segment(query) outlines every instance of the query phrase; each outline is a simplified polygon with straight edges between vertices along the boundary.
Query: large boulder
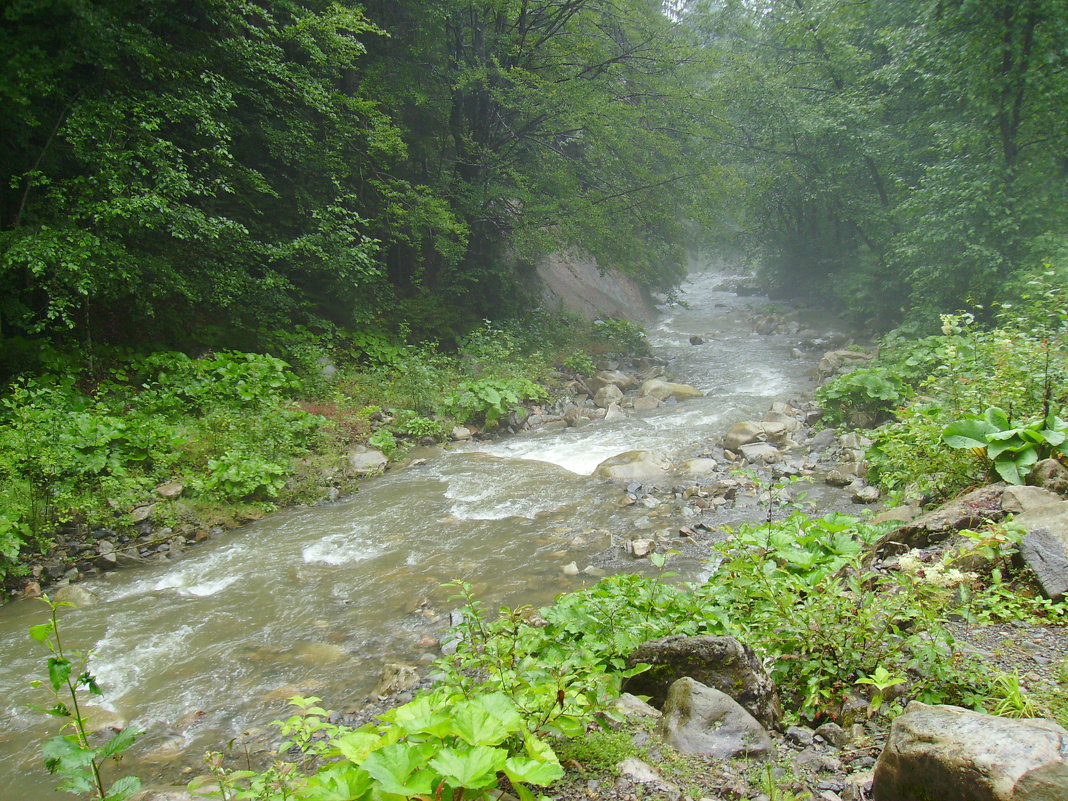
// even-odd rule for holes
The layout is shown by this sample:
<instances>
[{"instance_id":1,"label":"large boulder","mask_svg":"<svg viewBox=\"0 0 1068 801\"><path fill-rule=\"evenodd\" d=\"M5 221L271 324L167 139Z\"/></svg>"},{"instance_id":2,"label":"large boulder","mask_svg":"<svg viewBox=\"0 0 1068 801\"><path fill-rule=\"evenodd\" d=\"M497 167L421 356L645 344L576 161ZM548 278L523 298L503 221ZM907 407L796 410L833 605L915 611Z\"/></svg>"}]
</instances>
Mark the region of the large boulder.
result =
<instances>
[{"instance_id":1,"label":"large boulder","mask_svg":"<svg viewBox=\"0 0 1068 801\"><path fill-rule=\"evenodd\" d=\"M1049 720L1001 718L953 706L932 706L913 701L894 721L885 747L876 765L873 788L875 801L1062 801L1068 798L1068 731Z\"/></svg>"},{"instance_id":2,"label":"large boulder","mask_svg":"<svg viewBox=\"0 0 1068 801\"><path fill-rule=\"evenodd\" d=\"M721 759L741 757L762 758L773 754L774 746L768 734L756 719L725 693L706 686L687 676L675 682L668 692L659 729L666 742L681 753L709 755Z\"/></svg>"},{"instance_id":3,"label":"large boulder","mask_svg":"<svg viewBox=\"0 0 1068 801\"><path fill-rule=\"evenodd\" d=\"M607 384L596 391L594 398L594 402L598 407L606 409L611 405L620 403L624 397L622 390L617 386L613 384Z\"/></svg>"},{"instance_id":4,"label":"large boulder","mask_svg":"<svg viewBox=\"0 0 1068 801\"><path fill-rule=\"evenodd\" d=\"M733 425L726 435L723 443L725 448L732 450L737 450L745 445L761 442L768 442L781 446L787 439L788 429L787 425L781 422L766 422L744 421Z\"/></svg>"},{"instance_id":5,"label":"large boulder","mask_svg":"<svg viewBox=\"0 0 1068 801\"><path fill-rule=\"evenodd\" d=\"M590 389L596 392L602 388L610 385L615 386L621 390L625 390L637 386L638 382L636 378L628 374L618 370L605 370L599 372L593 377L588 382Z\"/></svg>"},{"instance_id":6,"label":"large boulder","mask_svg":"<svg viewBox=\"0 0 1068 801\"><path fill-rule=\"evenodd\" d=\"M1055 459L1045 459L1036 463L1027 476L1027 484L1038 486L1061 495L1068 495L1068 468Z\"/></svg>"},{"instance_id":7,"label":"large boulder","mask_svg":"<svg viewBox=\"0 0 1068 801\"><path fill-rule=\"evenodd\" d=\"M781 708L775 686L752 648L733 637L707 635L690 637L682 635L673 635L644 643L628 656L627 663L628 668L643 662L651 666L648 670L626 679L623 688L632 694L649 696L654 706L665 704L670 687L680 678L689 677L729 695L757 719L769 727L777 727L781 717Z\"/></svg>"},{"instance_id":8,"label":"large boulder","mask_svg":"<svg viewBox=\"0 0 1068 801\"><path fill-rule=\"evenodd\" d=\"M384 470L388 462L388 458L379 450L360 445L353 449L348 455L349 468L352 473L359 474L375 473Z\"/></svg>"},{"instance_id":9,"label":"large boulder","mask_svg":"<svg viewBox=\"0 0 1068 801\"><path fill-rule=\"evenodd\" d=\"M601 462L594 471L593 476L630 483L634 481L646 483L665 479L671 469L671 464L661 456L651 451L633 450L610 457Z\"/></svg>"},{"instance_id":10,"label":"large boulder","mask_svg":"<svg viewBox=\"0 0 1068 801\"><path fill-rule=\"evenodd\" d=\"M1020 545L1020 558L1035 574L1045 596L1057 602L1068 595L1068 501L1057 494L1041 488L1032 486L1013 486L1005 489L1002 505L1004 510L1013 514L1015 522L1028 530Z\"/></svg>"},{"instance_id":11,"label":"large boulder","mask_svg":"<svg viewBox=\"0 0 1068 801\"><path fill-rule=\"evenodd\" d=\"M659 378L655 378L643 382L640 391L641 396L651 396L663 401L670 399L681 401L696 398L703 397L703 393L695 387L689 385L669 382Z\"/></svg>"}]
</instances>

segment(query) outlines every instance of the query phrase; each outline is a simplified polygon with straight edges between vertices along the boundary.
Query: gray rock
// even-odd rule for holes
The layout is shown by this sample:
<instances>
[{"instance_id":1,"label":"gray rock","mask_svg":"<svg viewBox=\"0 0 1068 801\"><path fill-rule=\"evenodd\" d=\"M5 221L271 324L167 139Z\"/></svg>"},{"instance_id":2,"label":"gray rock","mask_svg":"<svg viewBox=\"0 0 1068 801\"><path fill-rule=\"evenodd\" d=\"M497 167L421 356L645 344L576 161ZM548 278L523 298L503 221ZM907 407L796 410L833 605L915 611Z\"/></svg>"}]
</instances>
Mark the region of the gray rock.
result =
<instances>
[{"instance_id":1,"label":"gray rock","mask_svg":"<svg viewBox=\"0 0 1068 801\"><path fill-rule=\"evenodd\" d=\"M360 445L353 449L348 455L349 470L357 474L366 474L378 472L384 469L388 463L388 458L379 450Z\"/></svg>"},{"instance_id":2,"label":"gray rock","mask_svg":"<svg viewBox=\"0 0 1068 801\"><path fill-rule=\"evenodd\" d=\"M1050 530L1043 528L1035 528L1024 536L1020 544L1020 556L1024 562L1034 573L1045 596L1054 601L1063 600L1068 594L1068 552L1063 541L1055 536Z\"/></svg>"},{"instance_id":3,"label":"gray rock","mask_svg":"<svg viewBox=\"0 0 1068 801\"><path fill-rule=\"evenodd\" d=\"M692 335L688 338L691 345L699 345L704 344L705 341L704 338L698 335Z\"/></svg>"},{"instance_id":4,"label":"gray rock","mask_svg":"<svg viewBox=\"0 0 1068 801\"><path fill-rule=\"evenodd\" d=\"M860 504L869 504L876 503L880 497L880 493L877 488L869 485L865 485L857 488L852 495L852 502Z\"/></svg>"},{"instance_id":5,"label":"gray rock","mask_svg":"<svg viewBox=\"0 0 1068 801\"><path fill-rule=\"evenodd\" d=\"M655 550L656 544L655 540L642 538L641 539L627 540L626 547L627 552L636 557L641 558L647 556Z\"/></svg>"},{"instance_id":6,"label":"gray rock","mask_svg":"<svg viewBox=\"0 0 1068 801\"><path fill-rule=\"evenodd\" d=\"M1021 542L1020 556L1024 563L1034 571L1046 597L1057 599L1068 596L1068 502L1056 494L1037 487L1023 486L1006 487L1001 508L1014 514L1014 521L1028 531Z\"/></svg>"},{"instance_id":7,"label":"gray rock","mask_svg":"<svg viewBox=\"0 0 1068 801\"><path fill-rule=\"evenodd\" d=\"M372 692L372 696L381 698L408 690L418 684L419 678L417 670L413 666L396 663L387 663L384 667L381 677Z\"/></svg>"},{"instance_id":8,"label":"gray rock","mask_svg":"<svg viewBox=\"0 0 1068 801\"><path fill-rule=\"evenodd\" d=\"M454 441L463 441L470 440L474 433L468 428L464 426L455 426L450 433L450 438Z\"/></svg>"},{"instance_id":9,"label":"gray rock","mask_svg":"<svg viewBox=\"0 0 1068 801\"><path fill-rule=\"evenodd\" d=\"M814 741L814 732L806 727L796 726L790 726L785 730L784 735L786 740L796 745L804 747L811 746Z\"/></svg>"},{"instance_id":10,"label":"gray rock","mask_svg":"<svg viewBox=\"0 0 1068 801\"><path fill-rule=\"evenodd\" d=\"M97 596L90 591L78 585L69 585L58 588L53 597L53 601L71 604L76 607L81 608L93 606L98 602Z\"/></svg>"},{"instance_id":11,"label":"gray rock","mask_svg":"<svg viewBox=\"0 0 1068 801\"><path fill-rule=\"evenodd\" d=\"M154 491L157 495L165 499L174 499L178 497L184 492L185 486L181 483L177 481L170 481L157 486Z\"/></svg>"},{"instance_id":12,"label":"gray rock","mask_svg":"<svg viewBox=\"0 0 1068 801\"><path fill-rule=\"evenodd\" d=\"M809 442L810 449L814 451L823 451L829 448L837 442L837 435L833 429L825 429L816 433Z\"/></svg>"},{"instance_id":13,"label":"gray rock","mask_svg":"<svg viewBox=\"0 0 1068 801\"><path fill-rule=\"evenodd\" d=\"M1068 496L1068 468L1055 459L1044 459L1034 465L1027 477L1027 484L1041 487L1049 491Z\"/></svg>"},{"instance_id":14,"label":"gray rock","mask_svg":"<svg viewBox=\"0 0 1068 801\"><path fill-rule=\"evenodd\" d=\"M886 745L876 764L873 789L875 801L1060 801L1068 798L1068 731L1049 720L1000 718L952 706L931 706L912 701L903 714L894 720Z\"/></svg>"},{"instance_id":15,"label":"gray rock","mask_svg":"<svg viewBox=\"0 0 1068 801\"><path fill-rule=\"evenodd\" d=\"M815 730L815 734L820 736L828 743L837 748L843 748L849 743L850 739L849 735L837 723L829 722L821 725Z\"/></svg>"},{"instance_id":16,"label":"gray rock","mask_svg":"<svg viewBox=\"0 0 1068 801\"><path fill-rule=\"evenodd\" d=\"M617 404L623 399L623 392L615 384L607 384L595 392L594 401L598 407L607 409L610 405Z\"/></svg>"},{"instance_id":17,"label":"gray rock","mask_svg":"<svg viewBox=\"0 0 1068 801\"><path fill-rule=\"evenodd\" d=\"M670 382L658 378L643 381L640 391L641 396L652 396L661 401L672 399L679 401L696 398L703 397L703 393L696 388L688 385Z\"/></svg>"},{"instance_id":18,"label":"gray rock","mask_svg":"<svg viewBox=\"0 0 1068 801\"><path fill-rule=\"evenodd\" d=\"M568 427L580 427L590 421L583 409L577 407L573 407L564 412L563 419Z\"/></svg>"},{"instance_id":19,"label":"gray rock","mask_svg":"<svg viewBox=\"0 0 1068 801\"><path fill-rule=\"evenodd\" d=\"M650 664L649 670L626 679L623 685L625 691L638 695L649 696L653 705L664 705L669 689L679 678L687 677L726 693L767 726L776 728L781 718L781 708L776 689L761 661L752 648L732 637L674 635L644 643L627 657L628 668L640 663Z\"/></svg>"},{"instance_id":20,"label":"gray rock","mask_svg":"<svg viewBox=\"0 0 1068 801\"><path fill-rule=\"evenodd\" d=\"M624 419L626 415L621 407L618 403L612 403L607 407L604 419L607 422L613 422L617 420Z\"/></svg>"},{"instance_id":21,"label":"gray rock","mask_svg":"<svg viewBox=\"0 0 1068 801\"><path fill-rule=\"evenodd\" d=\"M613 707L626 716L631 717L646 717L659 718L663 715L660 711L646 702L629 693L622 693L618 699L613 703Z\"/></svg>"},{"instance_id":22,"label":"gray rock","mask_svg":"<svg viewBox=\"0 0 1068 801\"><path fill-rule=\"evenodd\" d=\"M686 460L681 463L677 469L677 473L681 475L701 476L715 473L718 469L718 464L715 459L699 457Z\"/></svg>"},{"instance_id":23,"label":"gray rock","mask_svg":"<svg viewBox=\"0 0 1068 801\"><path fill-rule=\"evenodd\" d=\"M624 390L637 386L638 382L636 378L628 374L618 370L605 370L597 373L589 382L590 389L596 393L603 387L611 385L615 386L619 389Z\"/></svg>"},{"instance_id":24,"label":"gray rock","mask_svg":"<svg viewBox=\"0 0 1068 801\"><path fill-rule=\"evenodd\" d=\"M130 513L130 520L132 524L137 524L147 520L153 513L155 509L155 504L149 504L136 507Z\"/></svg>"},{"instance_id":25,"label":"gray rock","mask_svg":"<svg viewBox=\"0 0 1068 801\"><path fill-rule=\"evenodd\" d=\"M781 453L778 448L767 442L756 442L741 446L739 450L742 456L750 463L764 463L766 464L776 462L780 459Z\"/></svg>"},{"instance_id":26,"label":"gray rock","mask_svg":"<svg viewBox=\"0 0 1068 801\"><path fill-rule=\"evenodd\" d=\"M729 429L725 437L723 445L726 449L738 450L741 446L759 441L764 437L764 428L762 423L753 421L744 421L736 424Z\"/></svg>"},{"instance_id":27,"label":"gray rock","mask_svg":"<svg viewBox=\"0 0 1068 801\"><path fill-rule=\"evenodd\" d=\"M1036 486L1008 486L1004 488L1001 506L1002 510L1015 516L1027 514L1043 514L1057 510L1068 508L1068 503L1062 497L1057 494Z\"/></svg>"},{"instance_id":28,"label":"gray rock","mask_svg":"<svg viewBox=\"0 0 1068 801\"><path fill-rule=\"evenodd\" d=\"M671 469L670 463L658 454L643 450L625 452L609 458L599 464L592 475L597 477L627 482L637 481L647 483L665 479Z\"/></svg>"},{"instance_id":29,"label":"gray rock","mask_svg":"<svg viewBox=\"0 0 1068 801\"><path fill-rule=\"evenodd\" d=\"M640 784L648 787L658 798L679 799L683 796L682 791L675 785L663 779L650 765L635 757L630 757L617 764L620 775L620 784Z\"/></svg>"},{"instance_id":30,"label":"gray rock","mask_svg":"<svg viewBox=\"0 0 1068 801\"><path fill-rule=\"evenodd\" d=\"M669 690L660 725L660 733L671 746L682 753L710 755L720 759L740 757L763 758L773 754L774 746L768 734L756 719L725 693L706 686L687 676L672 684Z\"/></svg>"},{"instance_id":31,"label":"gray rock","mask_svg":"<svg viewBox=\"0 0 1068 801\"><path fill-rule=\"evenodd\" d=\"M633 398L632 407L637 411L650 411L659 407L661 404L660 400L652 396L650 396Z\"/></svg>"}]
</instances>

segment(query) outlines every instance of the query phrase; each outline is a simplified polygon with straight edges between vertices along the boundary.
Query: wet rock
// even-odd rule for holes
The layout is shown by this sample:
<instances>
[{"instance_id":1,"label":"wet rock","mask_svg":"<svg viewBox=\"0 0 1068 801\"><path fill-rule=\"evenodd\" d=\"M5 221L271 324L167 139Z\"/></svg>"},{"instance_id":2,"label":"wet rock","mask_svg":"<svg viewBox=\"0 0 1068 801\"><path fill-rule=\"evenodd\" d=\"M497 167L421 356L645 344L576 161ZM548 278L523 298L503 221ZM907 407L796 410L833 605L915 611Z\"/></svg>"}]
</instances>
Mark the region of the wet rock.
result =
<instances>
[{"instance_id":1,"label":"wet rock","mask_svg":"<svg viewBox=\"0 0 1068 801\"><path fill-rule=\"evenodd\" d=\"M611 405L619 403L623 398L623 392L615 384L608 384L598 389L594 397L594 402L598 407L607 409Z\"/></svg>"},{"instance_id":2,"label":"wet rock","mask_svg":"<svg viewBox=\"0 0 1068 801\"><path fill-rule=\"evenodd\" d=\"M627 552L637 558L642 558L647 556L655 550L656 543L653 539L639 538L641 539L628 540L625 546Z\"/></svg>"},{"instance_id":3,"label":"wet rock","mask_svg":"<svg viewBox=\"0 0 1068 801\"><path fill-rule=\"evenodd\" d=\"M743 445L756 442L762 438L764 434L763 423L752 421L744 421L736 424L730 428L724 439L723 447L732 450L737 450Z\"/></svg>"},{"instance_id":4,"label":"wet rock","mask_svg":"<svg viewBox=\"0 0 1068 801\"><path fill-rule=\"evenodd\" d=\"M774 746L768 734L756 719L725 693L702 684L689 677L684 677L673 683L669 689L660 726L660 733L671 746L682 753L710 755L720 759L743 757L760 759L773 754Z\"/></svg>"},{"instance_id":5,"label":"wet rock","mask_svg":"<svg viewBox=\"0 0 1068 801\"><path fill-rule=\"evenodd\" d=\"M693 386L665 381L657 378L644 381L639 392L643 396L652 396L661 401L672 399L679 401L703 397L703 393Z\"/></svg>"},{"instance_id":6,"label":"wet rock","mask_svg":"<svg viewBox=\"0 0 1068 801\"><path fill-rule=\"evenodd\" d=\"M1027 477L1027 484L1037 486L1062 495L1068 495L1068 468L1055 459L1046 459L1040 461L1033 466Z\"/></svg>"},{"instance_id":7,"label":"wet rock","mask_svg":"<svg viewBox=\"0 0 1068 801\"><path fill-rule=\"evenodd\" d=\"M388 463L388 459L380 450L360 445L348 453L348 463L350 471L356 474L367 474L379 472L385 469Z\"/></svg>"},{"instance_id":8,"label":"wet rock","mask_svg":"<svg viewBox=\"0 0 1068 801\"><path fill-rule=\"evenodd\" d=\"M201 794L194 795L190 792L182 790L177 790L173 788L146 788L131 797L129 801L201 801L205 797ZM205 790L216 785L209 782L201 786L201 791Z\"/></svg>"},{"instance_id":9,"label":"wet rock","mask_svg":"<svg viewBox=\"0 0 1068 801\"><path fill-rule=\"evenodd\" d=\"M665 479L671 469L670 463L659 455L651 451L635 450L616 455L605 460L598 465L593 474L597 477L626 482L637 481L647 483Z\"/></svg>"},{"instance_id":10,"label":"wet rock","mask_svg":"<svg viewBox=\"0 0 1068 801\"><path fill-rule=\"evenodd\" d=\"M185 489L184 485L177 481L171 481L158 485L154 491L156 495L168 500L172 500L181 496Z\"/></svg>"},{"instance_id":11,"label":"wet rock","mask_svg":"<svg viewBox=\"0 0 1068 801\"><path fill-rule=\"evenodd\" d=\"M597 373L589 382L590 389L595 393L607 386L614 386L621 390L629 389L638 385L638 380L632 376L619 370L604 370Z\"/></svg>"},{"instance_id":12,"label":"wet rock","mask_svg":"<svg viewBox=\"0 0 1068 801\"><path fill-rule=\"evenodd\" d=\"M455 426L450 433L450 437L452 441L466 441L471 439L474 433L468 428L464 426Z\"/></svg>"},{"instance_id":13,"label":"wet rock","mask_svg":"<svg viewBox=\"0 0 1068 801\"><path fill-rule=\"evenodd\" d=\"M342 649L332 644L319 642L298 643L292 650L292 655L295 661L315 666L336 664L346 661L350 655Z\"/></svg>"},{"instance_id":14,"label":"wet rock","mask_svg":"<svg viewBox=\"0 0 1068 801\"><path fill-rule=\"evenodd\" d=\"M876 801L1041 801L1068 798L1068 731L1051 721L1038 719L1013 719L997 717L952 706L932 706L913 701L893 722L888 740L875 768L873 792Z\"/></svg>"},{"instance_id":15,"label":"wet rock","mask_svg":"<svg viewBox=\"0 0 1068 801\"><path fill-rule=\"evenodd\" d=\"M370 695L381 699L394 694L403 692L415 686L419 681L418 671L413 666L396 663L387 663L384 667L380 679Z\"/></svg>"},{"instance_id":16,"label":"wet rock","mask_svg":"<svg viewBox=\"0 0 1068 801\"><path fill-rule=\"evenodd\" d=\"M632 407L637 411L650 411L659 407L661 404L660 400L652 396L646 396L642 397L633 398Z\"/></svg>"},{"instance_id":17,"label":"wet rock","mask_svg":"<svg viewBox=\"0 0 1068 801\"><path fill-rule=\"evenodd\" d=\"M563 417L565 424L569 427L581 427L590 421L582 408L573 407L564 412Z\"/></svg>"},{"instance_id":18,"label":"wet rock","mask_svg":"<svg viewBox=\"0 0 1068 801\"><path fill-rule=\"evenodd\" d=\"M879 524L887 522L893 522L906 523L912 521L922 513L921 509L918 505L912 504L906 504L901 506L886 510L876 515L872 518L872 524Z\"/></svg>"},{"instance_id":19,"label":"wet rock","mask_svg":"<svg viewBox=\"0 0 1068 801\"><path fill-rule=\"evenodd\" d=\"M825 429L816 433L808 443L811 450L821 452L829 448L837 442L837 435L833 429Z\"/></svg>"},{"instance_id":20,"label":"wet rock","mask_svg":"<svg viewBox=\"0 0 1068 801\"><path fill-rule=\"evenodd\" d=\"M560 571L566 576L572 577L577 576L581 573L576 562L572 561L562 566Z\"/></svg>"},{"instance_id":21,"label":"wet rock","mask_svg":"<svg viewBox=\"0 0 1068 801\"><path fill-rule=\"evenodd\" d=\"M618 403L611 403L607 408L606 413L604 418L605 422L613 422L617 420L624 419L626 415L621 407Z\"/></svg>"},{"instance_id":22,"label":"wet rock","mask_svg":"<svg viewBox=\"0 0 1068 801\"><path fill-rule=\"evenodd\" d=\"M98 602L97 596L90 591L79 585L67 585L58 589L53 596L53 600L58 603L60 602L72 604L74 607L83 608L93 606Z\"/></svg>"},{"instance_id":23,"label":"wet rock","mask_svg":"<svg viewBox=\"0 0 1068 801\"><path fill-rule=\"evenodd\" d=\"M699 457L686 460L679 465L677 472L682 475L698 476L709 475L716 473L720 469L716 459Z\"/></svg>"},{"instance_id":24,"label":"wet rock","mask_svg":"<svg viewBox=\"0 0 1068 801\"><path fill-rule=\"evenodd\" d=\"M761 463L768 464L778 461L781 456L781 452L772 444L765 442L756 442L741 446L739 450L743 458L751 464Z\"/></svg>"},{"instance_id":25,"label":"wet rock","mask_svg":"<svg viewBox=\"0 0 1068 801\"><path fill-rule=\"evenodd\" d=\"M689 343L692 345L701 345L705 342L704 338L698 335L691 335L689 338Z\"/></svg>"},{"instance_id":26,"label":"wet rock","mask_svg":"<svg viewBox=\"0 0 1068 801\"><path fill-rule=\"evenodd\" d=\"M781 718L781 709L776 690L761 661L752 648L733 637L673 635L644 643L628 656L627 667L642 663L649 664L651 669L624 680L623 689L634 694L649 696L654 705L664 705L670 687L679 678L688 677L728 694L765 725L776 728Z\"/></svg>"},{"instance_id":27,"label":"wet rock","mask_svg":"<svg viewBox=\"0 0 1068 801\"><path fill-rule=\"evenodd\" d=\"M869 485L865 485L857 487L851 496L853 502L859 504L869 504L876 503L880 497L880 493L877 488Z\"/></svg>"},{"instance_id":28,"label":"wet rock","mask_svg":"<svg viewBox=\"0 0 1068 801\"><path fill-rule=\"evenodd\" d=\"M149 504L136 507L130 512L130 520L132 524L136 524L144 522L152 515L155 510L155 504Z\"/></svg>"},{"instance_id":29,"label":"wet rock","mask_svg":"<svg viewBox=\"0 0 1068 801\"><path fill-rule=\"evenodd\" d=\"M806 727L798 726L790 726L785 730L784 735L786 740L791 743L803 747L807 747L813 744L815 735L812 730Z\"/></svg>"}]
</instances>

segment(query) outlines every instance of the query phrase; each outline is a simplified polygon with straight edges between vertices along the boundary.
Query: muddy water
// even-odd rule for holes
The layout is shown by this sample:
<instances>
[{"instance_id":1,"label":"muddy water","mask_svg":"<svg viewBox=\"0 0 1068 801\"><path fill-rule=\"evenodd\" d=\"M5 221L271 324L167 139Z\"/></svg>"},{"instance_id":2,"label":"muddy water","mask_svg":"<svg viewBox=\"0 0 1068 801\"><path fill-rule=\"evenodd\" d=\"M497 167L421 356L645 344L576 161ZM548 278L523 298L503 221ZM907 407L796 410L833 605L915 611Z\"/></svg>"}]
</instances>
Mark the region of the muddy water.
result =
<instances>
[{"instance_id":1,"label":"muddy water","mask_svg":"<svg viewBox=\"0 0 1068 801\"><path fill-rule=\"evenodd\" d=\"M126 770L175 780L191 755L217 746L284 713L284 698L298 691L322 696L331 708L358 706L376 681L385 660L419 663L431 657L419 639L442 634L452 604L441 584L457 577L471 582L487 606L547 603L557 593L593 583L591 576L565 577L560 567L569 562L620 570L627 565L618 546L627 533L664 524L666 511L620 505L623 490L588 475L606 457L642 447L675 458L694 454L732 422L763 413L771 402L806 395L811 389L812 360L791 358L792 337L754 335L748 318L763 301L719 291L722 274L697 274L684 289L685 304L666 307L650 334L655 353L670 359L669 377L699 387L706 396L605 425L521 435L497 444L468 447L367 482L356 497L335 504L281 513L204 544L177 562L123 571L84 583L101 600L94 606L64 613L67 646L93 649L92 666L106 699L90 716L131 720L153 732L127 760ZM5 723L0 730L0 799L35 801L58 798L40 764L39 745L50 729L27 705L46 701L27 682L43 676L44 653L24 632L44 617L40 603L19 601L0 608L0 682ZM690 345L691 335L703 337L706 344Z\"/></svg>"}]
</instances>

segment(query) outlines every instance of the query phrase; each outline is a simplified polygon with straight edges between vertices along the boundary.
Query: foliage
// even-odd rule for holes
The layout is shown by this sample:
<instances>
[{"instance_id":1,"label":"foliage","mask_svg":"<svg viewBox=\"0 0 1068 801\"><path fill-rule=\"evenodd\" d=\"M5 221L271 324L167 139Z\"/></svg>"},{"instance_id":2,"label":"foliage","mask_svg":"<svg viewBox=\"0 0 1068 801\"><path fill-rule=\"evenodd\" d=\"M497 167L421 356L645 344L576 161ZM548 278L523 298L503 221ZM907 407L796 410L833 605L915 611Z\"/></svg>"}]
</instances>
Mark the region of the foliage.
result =
<instances>
[{"instance_id":1,"label":"foliage","mask_svg":"<svg viewBox=\"0 0 1068 801\"><path fill-rule=\"evenodd\" d=\"M908 388L902 378L889 369L878 367L856 368L832 380L817 391L816 398L825 411L825 419L832 424L851 422L858 418L866 420L870 427L886 418L908 396Z\"/></svg>"},{"instance_id":2,"label":"foliage","mask_svg":"<svg viewBox=\"0 0 1068 801\"><path fill-rule=\"evenodd\" d=\"M523 414L521 403L526 401L544 399L547 395L544 389L526 378L480 379L463 381L457 386L455 391L444 398L444 405L449 414L455 415L460 421L481 420L491 426L510 413Z\"/></svg>"},{"instance_id":3,"label":"foliage","mask_svg":"<svg viewBox=\"0 0 1068 801\"><path fill-rule=\"evenodd\" d=\"M614 318L596 319L593 323L595 334L602 339L609 349L629 354L641 355L649 352L649 346L644 329L638 324L627 320Z\"/></svg>"},{"instance_id":4,"label":"foliage","mask_svg":"<svg viewBox=\"0 0 1068 801\"><path fill-rule=\"evenodd\" d=\"M580 376L591 376L595 374L597 370L596 365L590 355L583 352L579 352L566 357L562 362L563 368L573 374Z\"/></svg>"},{"instance_id":5,"label":"foliage","mask_svg":"<svg viewBox=\"0 0 1068 801\"><path fill-rule=\"evenodd\" d=\"M46 596L41 597L51 610L49 622L33 626L28 630L32 639L47 646L52 654L48 659L48 684L55 703L48 708L34 707L40 711L65 720L61 731L71 730L47 740L42 749L47 769L62 778L58 790L80 795L88 793L100 801L124 801L140 790L140 780L135 777L120 778L106 789L101 774L101 766L108 759L118 760L142 733L131 727L125 727L101 745L93 747L79 698L85 693L94 696L102 695L93 675L87 669L90 653L64 651L57 617L59 609L71 604L53 602Z\"/></svg>"},{"instance_id":6,"label":"foliage","mask_svg":"<svg viewBox=\"0 0 1068 801\"><path fill-rule=\"evenodd\" d=\"M387 429L383 428L375 432L372 436L368 438L368 444L379 450L388 458L392 458L396 453L400 446L392 432Z\"/></svg>"},{"instance_id":7,"label":"foliage","mask_svg":"<svg viewBox=\"0 0 1068 801\"><path fill-rule=\"evenodd\" d=\"M1046 417L1022 425L1010 422L1008 415L1000 408L990 407L981 415L969 415L948 425L941 436L949 447L971 450L991 460L996 471L1003 480L1016 485L1023 484L1030 467L1040 460L1054 456L1068 456L1068 447L1065 443L1068 424L1050 412Z\"/></svg>"}]
</instances>

